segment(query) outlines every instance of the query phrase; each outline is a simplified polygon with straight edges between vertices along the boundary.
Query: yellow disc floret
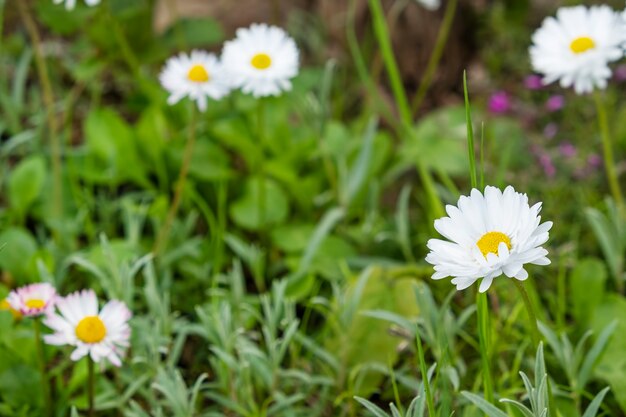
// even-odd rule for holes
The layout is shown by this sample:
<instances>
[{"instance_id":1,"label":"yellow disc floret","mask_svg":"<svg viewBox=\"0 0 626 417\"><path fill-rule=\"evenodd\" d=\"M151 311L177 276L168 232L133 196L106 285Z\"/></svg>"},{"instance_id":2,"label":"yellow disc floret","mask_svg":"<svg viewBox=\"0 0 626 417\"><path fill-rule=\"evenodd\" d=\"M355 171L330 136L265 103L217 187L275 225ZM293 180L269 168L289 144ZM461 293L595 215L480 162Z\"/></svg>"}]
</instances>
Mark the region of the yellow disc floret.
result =
<instances>
[{"instance_id":1,"label":"yellow disc floret","mask_svg":"<svg viewBox=\"0 0 626 417\"><path fill-rule=\"evenodd\" d=\"M576 54L580 54L588 51L595 48L595 43L593 39L589 37L583 36L584 37L579 37L573 40L570 45L570 49Z\"/></svg>"},{"instance_id":2,"label":"yellow disc floret","mask_svg":"<svg viewBox=\"0 0 626 417\"><path fill-rule=\"evenodd\" d=\"M204 66L197 64L192 67L189 71L187 76L190 81L198 83L203 83L209 81L210 77L207 71Z\"/></svg>"},{"instance_id":3,"label":"yellow disc floret","mask_svg":"<svg viewBox=\"0 0 626 417\"><path fill-rule=\"evenodd\" d=\"M477 245L481 252L485 257L490 253L497 254L500 243L505 243L509 250L511 249L511 242L508 236L500 232L492 231L485 234L478 240Z\"/></svg>"},{"instance_id":4,"label":"yellow disc floret","mask_svg":"<svg viewBox=\"0 0 626 417\"><path fill-rule=\"evenodd\" d=\"M92 344L101 342L105 338L107 331L103 321L97 316L87 316L80 321L76 327L75 332L78 339L85 343Z\"/></svg>"},{"instance_id":5,"label":"yellow disc floret","mask_svg":"<svg viewBox=\"0 0 626 417\"><path fill-rule=\"evenodd\" d=\"M269 55L268 55L264 53L259 53L254 56L251 61L251 65L257 69L262 70L264 70L270 67L272 63L272 60Z\"/></svg>"},{"instance_id":6,"label":"yellow disc floret","mask_svg":"<svg viewBox=\"0 0 626 417\"><path fill-rule=\"evenodd\" d=\"M26 306L31 309L39 309L44 308L46 304L44 300L38 299L30 299L25 302Z\"/></svg>"}]
</instances>

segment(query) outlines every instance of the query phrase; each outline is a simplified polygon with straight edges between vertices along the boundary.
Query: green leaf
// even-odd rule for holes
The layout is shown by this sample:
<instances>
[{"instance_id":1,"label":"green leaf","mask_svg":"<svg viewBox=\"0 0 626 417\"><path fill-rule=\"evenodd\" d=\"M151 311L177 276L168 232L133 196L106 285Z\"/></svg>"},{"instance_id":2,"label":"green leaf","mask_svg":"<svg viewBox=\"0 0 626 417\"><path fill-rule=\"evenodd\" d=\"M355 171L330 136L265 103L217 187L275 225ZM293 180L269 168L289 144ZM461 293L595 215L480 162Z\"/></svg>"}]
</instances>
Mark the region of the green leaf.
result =
<instances>
[{"instance_id":1,"label":"green leaf","mask_svg":"<svg viewBox=\"0 0 626 417\"><path fill-rule=\"evenodd\" d=\"M577 263L572 273L570 281L571 289L570 295L572 304L572 314L582 323L587 322L595 309L602 301L604 295L607 276L606 269L603 262L594 258L584 258Z\"/></svg>"},{"instance_id":2,"label":"green leaf","mask_svg":"<svg viewBox=\"0 0 626 417\"><path fill-rule=\"evenodd\" d=\"M38 280L34 274L36 270L34 263L32 260L37 251L37 243L31 234L26 230L21 228L11 227L0 233L0 247L3 247L0 251L0 267L8 272L20 283L32 282Z\"/></svg>"},{"instance_id":3,"label":"green leaf","mask_svg":"<svg viewBox=\"0 0 626 417\"><path fill-rule=\"evenodd\" d=\"M464 397L470 401L480 409L487 414L488 417L509 417L505 413L493 405L491 404L481 397L475 394L470 393L466 391L462 391L461 393Z\"/></svg>"},{"instance_id":4,"label":"green leaf","mask_svg":"<svg viewBox=\"0 0 626 417\"><path fill-rule=\"evenodd\" d=\"M600 407L605 396L611 388L606 387L599 393L596 396L589 405L584 413L582 417L595 417Z\"/></svg>"},{"instance_id":5,"label":"green leaf","mask_svg":"<svg viewBox=\"0 0 626 417\"><path fill-rule=\"evenodd\" d=\"M456 106L435 111L423 117L415 127L414 134L407 137L398 153L403 163L410 166L414 166L416 161L428 168L454 175L464 175L469 171L468 167L465 111L463 107Z\"/></svg>"},{"instance_id":6,"label":"green leaf","mask_svg":"<svg viewBox=\"0 0 626 417\"><path fill-rule=\"evenodd\" d=\"M595 376L601 378L609 383L614 395L622 410L626 412L626 355L623 354L626 352L626 321L618 320L616 328L606 347L605 352L600 358L595 369ZM622 297L615 294L606 297L601 304L597 306L590 324L594 332L600 333L617 318L626 317L626 300Z\"/></svg>"},{"instance_id":7,"label":"green leaf","mask_svg":"<svg viewBox=\"0 0 626 417\"><path fill-rule=\"evenodd\" d=\"M387 413L382 410L382 409L373 403L366 399L356 396L353 398L357 401L370 411L374 416L379 417L389 417Z\"/></svg>"},{"instance_id":8,"label":"green leaf","mask_svg":"<svg viewBox=\"0 0 626 417\"><path fill-rule=\"evenodd\" d=\"M365 396L371 394L376 388L384 376L379 372L361 369L374 365L387 369L390 363L394 363L398 357L398 345L404 340L389 333L391 323L362 314L368 311L379 311L384 310L407 319L414 318L418 315L418 307L415 302L412 290L414 282L412 277L391 278L385 274L385 270L379 267L372 267L362 273L360 277L353 277L345 290L346 295L336 302L341 304L341 310L337 313L342 317L341 322L344 327L327 342L327 350L337 354L361 382L354 387L355 394Z\"/></svg>"},{"instance_id":9,"label":"green leaf","mask_svg":"<svg viewBox=\"0 0 626 417\"><path fill-rule=\"evenodd\" d=\"M245 182L243 195L230 206L230 215L233 221L240 227L250 230L258 230L262 228L284 222L288 215L289 211L289 202L287 196L280 186L270 179L251 178Z\"/></svg>"},{"instance_id":10,"label":"green leaf","mask_svg":"<svg viewBox=\"0 0 626 417\"><path fill-rule=\"evenodd\" d=\"M17 212L21 219L24 217L30 207L40 195L46 178L46 162L42 156L37 155L31 156L20 162L11 174L8 183L8 192L12 208Z\"/></svg>"}]
</instances>

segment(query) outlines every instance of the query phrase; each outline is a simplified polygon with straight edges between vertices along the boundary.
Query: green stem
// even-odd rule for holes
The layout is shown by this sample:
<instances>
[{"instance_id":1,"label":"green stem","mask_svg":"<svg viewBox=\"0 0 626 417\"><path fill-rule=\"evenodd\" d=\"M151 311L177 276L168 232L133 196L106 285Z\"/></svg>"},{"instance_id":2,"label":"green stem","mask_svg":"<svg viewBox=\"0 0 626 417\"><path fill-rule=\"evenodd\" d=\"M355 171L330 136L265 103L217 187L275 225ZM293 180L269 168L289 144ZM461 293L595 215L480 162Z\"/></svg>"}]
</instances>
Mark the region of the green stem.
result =
<instances>
[{"instance_id":1,"label":"green stem","mask_svg":"<svg viewBox=\"0 0 626 417\"><path fill-rule=\"evenodd\" d=\"M53 198L52 214L55 220L61 219L63 211L62 190L62 164L61 160L62 150L62 145L58 136L58 123L55 115L53 91L43 50L42 42L36 25L26 1L17 1L16 3L22 21L28 33L33 45L35 61L39 79L41 85L43 100L46 112L49 135L51 153L52 175L52 192ZM57 230L54 234L56 239L60 239L60 235Z\"/></svg>"},{"instance_id":2,"label":"green stem","mask_svg":"<svg viewBox=\"0 0 626 417\"><path fill-rule=\"evenodd\" d=\"M492 404L494 403L494 395L493 378L491 370L489 346L490 342L490 330L487 293L478 293L477 298L477 308L478 326L480 349L484 384L484 389L485 399Z\"/></svg>"},{"instance_id":3,"label":"green stem","mask_svg":"<svg viewBox=\"0 0 626 417\"><path fill-rule=\"evenodd\" d=\"M266 184L264 172L265 160L265 100L261 98L258 99L257 114L257 132L259 140L260 157L258 170L259 180L259 194L258 196L259 200L258 204L259 226L259 230L263 232L266 226L265 222L266 216Z\"/></svg>"},{"instance_id":4,"label":"green stem","mask_svg":"<svg viewBox=\"0 0 626 417\"><path fill-rule=\"evenodd\" d=\"M603 149L604 165L611 193L619 209L621 215L624 215L624 202L619 183L618 175L615 168L615 165L610 131L605 103L599 92L594 92L594 100L596 107L599 127L600 127Z\"/></svg>"},{"instance_id":5,"label":"green stem","mask_svg":"<svg viewBox=\"0 0 626 417\"><path fill-rule=\"evenodd\" d=\"M517 279L513 279L513 281L519 291L524 303L529 319L531 330L532 337L534 346L537 348L541 340L540 335L538 328L536 315L531 301L525 288L523 283Z\"/></svg>"},{"instance_id":6,"label":"green stem","mask_svg":"<svg viewBox=\"0 0 626 417\"><path fill-rule=\"evenodd\" d=\"M422 103L432 83L433 77L437 69L445 48L453 22L458 2L458 0L449 0L446 6L444 17L439 30L434 48L431 54L423 77L421 81L417 92L412 104L412 108L413 114L416 114L419 110Z\"/></svg>"},{"instance_id":7,"label":"green stem","mask_svg":"<svg viewBox=\"0 0 626 417\"><path fill-rule=\"evenodd\" d=\"M88 382L87 386L88 392L88 416L91 417L95 416L95 381L94 362L89 355L87 356L88 366Z\"/></svg>"},{"instance_id":8,"label":"green stem","mask_svg":"<svg viewBox=\"0 0 626 417\"><path fill-rule=\"evenodd\" d=\"M41 376L42 388L44 399L45 416L52 416L52 405L51 401L49 381L46 368L46 364L41 333L41 318L38 317L33 320L35 342L39 367Z\"/></svg>"},{"instance_id":9,"label":"green stem","mask_svg":"<svg viewBox=\"0 0 626 417\"><path fill-rule=\"evenodd\" d=\"M183 159L181 166L173 200L167 215L165 223L159 234L153 250L155 257L158 257L164 246L169 236L170 230L182 200L182 196L191 162L196 138L197 111L195 103L192 103L192 108L191 121L189 127L189 135L184 152Z\"/></svg>"},{"instance_id":10,"label":"green stem","mask_svg":"<svg viewBox=\"0 0 626 417\"><path fill-rule=\"evenodd\" d=\"M428 378L428 372L426 364L425 359L419 328L416 328L416 339L418 351L418 357L422 379L424 386L425 394L427 402L428 413L430 417L435 417L436 413L433 396L431 391L430 382Z\"/></svg>"}]
</instances>

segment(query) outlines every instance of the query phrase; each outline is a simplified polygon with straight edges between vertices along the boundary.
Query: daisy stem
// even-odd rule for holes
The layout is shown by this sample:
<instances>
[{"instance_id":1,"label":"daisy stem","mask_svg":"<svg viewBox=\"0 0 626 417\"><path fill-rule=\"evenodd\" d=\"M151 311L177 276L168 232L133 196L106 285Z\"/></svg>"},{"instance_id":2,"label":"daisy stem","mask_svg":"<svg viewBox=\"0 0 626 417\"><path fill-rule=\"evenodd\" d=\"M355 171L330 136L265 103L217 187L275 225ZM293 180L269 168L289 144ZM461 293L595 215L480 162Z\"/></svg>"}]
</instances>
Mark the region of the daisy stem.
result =
<instances>
[{"instance_id":1,"label":"daisy stem","mask_svg":"<svg viewBox=\"0 0 626 417\"><path fill-rule=\"evenodd\" d=\"M430 382L428 378L428 372L426 364L425 357L420 334L419 328L416 328L416 339L418 351L418 358L420 367L420 371L422 376L422 381L424 385L425 394L427 402L427 407L429 416L435 417L436 413L433 396L431 391Z\"/></svg>"},{"instance_id":2,"label":"daisy stem","mask_svg":"<svg viewBox=\"0 0 626 417\"><path fill-rule=\"evenodd\" d=\"M264 171L265 159L265 100L261 97L258 101L257 114L257 132L259 140L260 149L259 172L259 203L258 207L259 213L259 228L262 232L265 228L266 210L266 187Z\"/></svg>"},{"instance_id":3,"label":"daisy stem","mask_svg":"<svg viewBox=\"0 0 626 417\"><path fill-rule=\"evenodd\" d=\"M603 150L604 164L611 193L619 209L621 215L624 215L624 203L615 166L612 143L605 102L599 92L594 92L594 100L596 107L599 126L602 140Z\"/></svg>"},{"instance_id":4,"label":"daisy stem","mask_svg":"<svg viewBox=\"0 0 626 417\"><path fill-rule=\"evenodd\" d=\"M494 403L494 396L493 379L491 371L489 350L490 338L490 329L488 311L488 303L487 294L479 292L477 296L477 307L478 327L480 350L483 373L483 382L485 399L490 403Z\"/></svg>"},{"instance_id":5,"label":"daisy stem","mask_svg":"<svg viewBox=\"0 0 626 417\"><path fill-rule=\"evenodd\" d=\"M523 283L517 279L513 279L513 281L519 291L521 295L526 309L528 314L530 323L533 343L536 348L540 342L540 334L538 329L536 315L532 303Z\"/></svg>"},{"instance_id":6,"label":"daisy stem","mask_svg":"<svg viewBox=\"0 0 626 417\"><path fill-rule=\"evenodd\" d=\"M155 257L158 257L169 236L169 233L181 202L186 180L190 166L196 139L197 111L195 104L193 104L191 112L191 121L189 125L189 134L184 153L173 200L167 215L165 223L159 234L153 250Z\"/></svg>"},{"instance_id":7,"label":"daisy stem","mask_svg":"<svg viewBox=\"0 0 626 417\"><path fill-rule=\"evenodd\" d=\"M51 399L49 387L49 380L47 375L46 364L41 333L41 319L38 317L33 320L35 344L36 346L38 360L41 376L42 388L44 399L45 416L52 416Z\"/></svg>"},{"instance_id":8,"label":"daisy stem","mask_svg":"<svg viewBox=\"0 0 626 417\"><path fill-rule=\"evenodd\" d=\"M17 1L17 6L20 16L32 42L36 66L39 79L42 90L42 95L48 124L52 170L52 214L55 219L59 220L62 216L63 211L62 186L62 163L61 159L62 151L62 145L58 135L58 123L55 115L53 91L44 54L41 38L27 2L25 1ZM58 232L53 232L55 239L59 240L60 236Z\"/></svg>"},{"instance_id":9,"label":"daisy stem","mask_svg":"<svg viewBox=\"0 0 626 417\"><path fill-rule=\"evenodd\" d=\"M93 417L95 414L95 381L94 362L89 355L87 358L88 364L88 382L87 386L88 390L88 416Z\"/></svg>"}]
</instances>

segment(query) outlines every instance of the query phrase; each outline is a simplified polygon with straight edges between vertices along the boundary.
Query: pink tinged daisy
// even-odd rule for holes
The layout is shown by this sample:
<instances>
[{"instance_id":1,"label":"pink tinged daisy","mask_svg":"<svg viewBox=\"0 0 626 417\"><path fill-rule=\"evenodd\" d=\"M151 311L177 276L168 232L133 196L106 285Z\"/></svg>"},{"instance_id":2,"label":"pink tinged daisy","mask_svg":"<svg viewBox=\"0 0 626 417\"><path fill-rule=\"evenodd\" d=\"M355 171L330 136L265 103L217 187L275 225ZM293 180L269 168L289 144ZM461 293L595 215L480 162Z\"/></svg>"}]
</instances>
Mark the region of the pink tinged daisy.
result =
<instances>
[{"instance_id":1,"label":"pink tinged daisy","mask_svg":"<svg viewBox=\"0 0 626 417\"><path fill-rule=\"evenodd\" d=\"M54 4L58 4L65 3L65 6L67 10L71 10L75 8L76 2L76 0L53 0ZM85 3L89 6L95 6L99 4L101 0L85 0Z\"/></svg>"},{"instance_id":2,"label":"pink tinged daisy","mask_svg":"<svg viewBox=\"0 0 626 417\"><path fill-rule=\"evenodd\" d=\"M448 216L435 220L435 229L448 240L430 239L427 245L430 251L425 260L434 266L433 280L451 277L458 290L466 289L480 279L479 292L486 292L494 279L502 275L522 281L528 278L528 273L524 267L525 264L546 265L550 263L547 257L548 251L540 246L547 242L552 222L540 223L541 202L529 207L527 195L516 192L510 185L503 192L495 187L487 186L483 195L478 189L472 189L470 196L461 196L456 207L449 204L446 208Z\"/></svg>"},{"instance_id":3,"label":"pink tinged daisy","mask_svg":"<svg viewBox=\"0 0 626 417\"><path fill-rule=\"evenodd\" d=\"M208 99L219 100L230 93L230 86L225 76L222 65L215 55L207 52L195 50L188 54L182 53L168 60L159 77L162 85L170 94L168 101L169 105L174 105L182 99L188 97L196 102L200 111L206 111Z\"/></svg>"},{"instance_id":4,"label":"pink tinged daisy","mask_svg":"<svg viewBox=\"0 0 626 417\"><path fill-rule=\"evenodd\" d=\"M73 293L57 301L56 306L60 314L52 313L46 317L43 323L55 332L53 334L44 336L44 340L47 344L60 346L65 345L76 346L71 355L71 359L77 361L88 354L94 362L98 363L105 358L115 366L121 366L121 357L128 346L131 331L128 322L133 315L123 302L115 300L110 301L98 312L98 302L94 290L84 290Z\"/></svg>"},{"instance_id":5,"label":"pink tinged daisy","mask_svg":"<svg viewBox=\"0 0 626 417\"><path fill-rule=\"evenodd\" d=\"M12 308L23 316L28 317L32 317L46 314L52 310L57 297L56 291L54 287L47 283L38 283L21 287L8 294L7 301Z\"/></svg>"},{"instance_id":6,"label":"pink tinged daisy","mask_svg":"<svg viewBox=\"0 0 626 417\"><path fill-rule=\"evenodd\" d=\"M544 20L541 27L533 34L530 56L534 70L544 75L544 83L550 83L558 80L562 87L574 87L577 94L593 92L594 88L604 89L612 74L608 64L625 56L621 46L626 42L626 26L618 14L606 5L589 7L581 6L559 8L555 17L549 17Z\"/></svg>"},{"instance_id":7,"label":"pink tinged daisy","mask_svg":"<svg viewBox=\"0 0 626 417\"><path fill-rule=\"evenodd\" d=\"M248 28L241 28L237 30L235 39L225 42L221 59L234 87L239 88L246 94L251 94L255 97L276 96L292 89L291 79L297 75L299 70L299 51L295 42L283 29L265 24L253 24Z\"/></svg>"}]
</instances>

